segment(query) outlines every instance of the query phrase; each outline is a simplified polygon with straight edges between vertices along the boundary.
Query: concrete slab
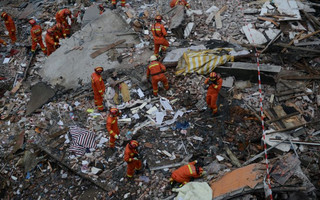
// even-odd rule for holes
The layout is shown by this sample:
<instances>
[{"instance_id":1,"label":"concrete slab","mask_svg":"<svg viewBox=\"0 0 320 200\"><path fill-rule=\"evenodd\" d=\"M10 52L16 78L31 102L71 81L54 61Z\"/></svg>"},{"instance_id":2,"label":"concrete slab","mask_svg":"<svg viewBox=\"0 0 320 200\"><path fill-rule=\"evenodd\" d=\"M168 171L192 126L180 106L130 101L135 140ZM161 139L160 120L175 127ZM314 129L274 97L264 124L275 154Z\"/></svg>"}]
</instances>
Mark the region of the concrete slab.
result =
<instances>
[{"instance_id":1,"label":"concrete slab","mask_svg":"<svg viewBox=\"0 0 320 200\"><path fill-rule=\"evenodd\" d=\"M27 104L26 109L26 115L28 115L32 113L37 109L41 107L43 104L47 103L49 99L53 97L55 95L55 91L49 86L42 82L41 82L31 87L31 96L30 100Z\"/></svg>"},{"instance_id":2,"label":"concrete slab","mask_svg":"<svg viewBox=\"0 0 320 200\"><path fill-rule=\"evenodd\" d=\"M231 68L234 69L252 70L257 71L257 64L255 63L237 62L233 62ZM281 70L281 66L275 65L260 64L260 71L262 72L266 72L279 73Z\"/></svg>"},{"instance_id":3,"label":"concrete slab","mask_svg":"<svg viewBox=\"0 0 320 200\"><path fill-rule=\"evenodd\" d=\"M110 44L117 40L122 39L138 44L141 41L137 41L134 36L130 35L120 36L116 36L117 33L123 33L128 26L121 16L107 9L105 12L96 19L89 23L84 28L73 34L70 38L63 41L61 47L48 57L40 73L45 81L47 81L53 85L59 84L67 89L79 87L78 82L81 81L84 83L90 82L90 77L95 67L100 66L106 70L108 69L124 67L129 64L123 62L120 64L116 61L109 61L107 55L103 54L93 59L89 55L94 52L93 47L97 45L106 44ZM71 49L76 46L82 46L83 50L74 50L66 54L65 53L66 51Z\"/></svg>"},{"instance_id":4,"label":"concrete slab","mask_svg":"<svg viewBox=\"0 0 320 200\"><path fill-rule=\"evenodd\" d=\"M99 10L97 5L93 5L88 8L87 8L83 17L82 26L83 27L100 16L100 10Z\"/></svg>"},{"instance_id":5,"label":"concrete slab","mask_svg":"<svg viewBox=\"0 0 320 200\"><path fill-rule=\"evenodd\" d=\"M182 56L184 52L188 51L188 49L193 50L204 50L207 48L203 45L200 45L196 46L191 46L187 48L183 48L175 49L167 53L165 59L164 57L163 63L173 63L178 62L181 57Z\"/></svg>"},{"instance_id":6,"label":"concrete slab","mask_svg":"<svg viewBox=\"0 0 320 200\"><path fill-rule=\"evenodd\" d=\"M248 39L249 43L254 44L263 44L267 42L267 40L263 34L259 31L253 28L251 24L249 24L247 25L242 27L242 29L245 34L247 39Z\"/></svg>"}]
</instances>

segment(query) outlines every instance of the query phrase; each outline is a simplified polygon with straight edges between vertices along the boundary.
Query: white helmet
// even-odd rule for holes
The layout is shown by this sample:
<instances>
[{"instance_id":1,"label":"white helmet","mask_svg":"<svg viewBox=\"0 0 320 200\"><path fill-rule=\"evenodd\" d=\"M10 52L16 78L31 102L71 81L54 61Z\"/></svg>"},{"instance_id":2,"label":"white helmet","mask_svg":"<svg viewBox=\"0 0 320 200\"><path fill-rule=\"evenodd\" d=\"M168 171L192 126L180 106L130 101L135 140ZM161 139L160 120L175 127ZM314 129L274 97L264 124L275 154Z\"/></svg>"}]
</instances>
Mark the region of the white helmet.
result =
<instances>
[{"instance_id":1,"label":"white helmet","mask_svg":"<svg viewBox=\"0 0 320 200\"><path fill-rule=\"evenodd\" d=\"M154 61L158 59L157 58L155 55L153 55L150 57L150 61Z\"/></svg>"}]
</instances>

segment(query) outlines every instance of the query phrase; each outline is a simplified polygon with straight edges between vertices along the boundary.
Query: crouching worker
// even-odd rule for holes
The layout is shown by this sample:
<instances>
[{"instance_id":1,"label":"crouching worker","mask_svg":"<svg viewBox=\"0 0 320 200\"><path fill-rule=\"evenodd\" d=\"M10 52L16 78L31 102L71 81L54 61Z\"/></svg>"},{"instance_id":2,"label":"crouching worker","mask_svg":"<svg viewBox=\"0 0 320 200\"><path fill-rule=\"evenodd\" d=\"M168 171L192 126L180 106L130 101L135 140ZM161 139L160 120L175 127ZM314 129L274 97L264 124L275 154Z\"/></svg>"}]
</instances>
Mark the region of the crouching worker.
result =
<instances>
[{"instance_id":1,"label":"crouching worker","mask_svg":"<svg viewBox=\"0 0 320 200\"><path fill-rule=\"evenodd\" d=\"M203 169L203 165L202 163L197 161L193 161L186 165L182 166L174 171L173 171L170 179L170 183L172 187L179 185L179 187L181 187L187 183L191 181L195 178L200 178L204 173Z\"/></svg>"},{"instance_id":2,"label":"crouching worker","mask_svg":"<svg viewBox=\"0 0 320 200\"><path fill-rule=\"evenodd\" d=\"M139 143L135 140L131 140L126 146L124 156L124 161L127 162L127 176L128 178L132 178L136 170L140 170L142 167L142 163L140 159L139 161L139 154L137 150L137 148L139 145Z\"/></svg>"}]
</instances>

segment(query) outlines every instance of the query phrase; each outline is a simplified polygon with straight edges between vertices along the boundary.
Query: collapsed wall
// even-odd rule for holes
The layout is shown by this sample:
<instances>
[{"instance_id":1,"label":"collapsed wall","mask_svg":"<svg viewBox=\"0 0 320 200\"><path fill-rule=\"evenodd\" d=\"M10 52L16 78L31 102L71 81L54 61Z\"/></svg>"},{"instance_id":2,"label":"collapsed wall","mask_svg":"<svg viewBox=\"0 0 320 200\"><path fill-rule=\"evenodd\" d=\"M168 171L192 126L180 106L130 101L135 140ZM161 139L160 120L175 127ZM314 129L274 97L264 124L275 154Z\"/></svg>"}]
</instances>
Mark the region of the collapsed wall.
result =
<instances>
[{"instance_id":1,"label":"collapsed wall","mask_svg":"<svg viewBox=\"0 0 320 200\"><path fill-rule=\"evenodd\" d=\"M111 44L121 39L125 39L132 43L136 43L140 42L130 35L122 36L116 36L117 33L125 32L128 28L128 26L121 16L107 9L106 12L99 17L88 24L80 30L75 33L68 39L62 41L61 47L48 57L40 73L44 80L53 85L57 85L58 84L68 89L74 88L79 86L78 82L86 83L90 81L90 76L96 66L101 66L105 69L112 69L120 66L119 62L113 62L108 60L108 56L105 53L93 59L89 55L94 52L93 48L97 45ZM80 46L80 50L76 48Z\"/></svg>"}]
</instances>

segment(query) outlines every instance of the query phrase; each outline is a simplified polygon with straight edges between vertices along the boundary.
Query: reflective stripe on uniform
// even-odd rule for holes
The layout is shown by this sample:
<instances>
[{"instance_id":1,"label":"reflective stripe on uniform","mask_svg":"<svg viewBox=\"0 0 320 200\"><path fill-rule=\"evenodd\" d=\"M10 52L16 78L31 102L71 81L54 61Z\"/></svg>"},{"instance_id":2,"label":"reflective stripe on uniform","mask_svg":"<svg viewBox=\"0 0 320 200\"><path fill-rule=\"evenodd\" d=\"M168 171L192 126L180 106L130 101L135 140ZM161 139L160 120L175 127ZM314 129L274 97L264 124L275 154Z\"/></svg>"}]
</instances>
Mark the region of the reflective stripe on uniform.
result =
<instances>
[{"instance_id":1,"label":"reflective stripe on uniform","mask_svg":"<svg viewBox=\"0 0 320 200\"><path fill-rule=\"evenodd\" d=\"M150 68L160 65L158 63L154 63L156 64L149 65L149 69L152 69Z\"/></svg>"},{"instance_id":2,"label":"reflective stripe on uniform","mask_svg":"<svg viewBox=\"0 0 320 200\"><path fill-rule=\"evenodd\" d=\"M214 109L213 110L213 111L217 111L217 108L216 108Z\"/></svg>"},{"instance_id":3,"label":"reflective stripe on uniform","mask_svg":"<svg viewBox=\"0 0 320 200\"><path fill-rule=\"evenodd\" d=\"M113 132L113 130L111 130L110 133L111 135Z\"/></svg>"},{"instance_id":4,"label":"reflective stripe on uniform","mask_svg":"<svg viewBox=\"0 0 320 200\"><path fill-rule=\"evenodd\" d=\"M128 175L127 173L127 176L131 178L132 176L133 175Z\"/></svg>"},{"instance_id":5,"label":"reflective stripe on uniform","mask_svg":"<svg viewBox=\"0 0 320 200\"><path fill-rule=\"evenodd\" d=\"M216 85L213 87L216 89L219 87Z\"/></svg>"},{"instance_id":6,"label":"reflective stripe on uniform","mask_svg":"<svg viewBox=\"0 0 320 200\"><path fill-rule=\"evenodd\" d=\"M110 123L114 124L116 121L117 120L114 120Z\"/></svg>"},{"instance_id":7,"label":"reflective stripe on uniform","mask_svg":"<svg viewBox=\"0 0 320 200\"><path fill-rule=\"evenodd\" d=\"M188 166L190 174L193 174L193 171L190 165L188 163Z\"/></svg>"},{"instance_id":8,"label":"reflective stripe on uniform","mask_svg":"<svg viewBox=\"0 0 320 200\"><path fill-rule=\"evenodd\" d=\"M99 108L103 107L103 105L98 105L100 106L96 106Z\"/></svg>"},{"instance_id":9,"label":"reflective stripe on uniform","mask_svg":"<svg viewBox=\"0 0 320 200\"><path fill-rule=\"evenodd\" d=\"M157 93L159 91L157 90L153 90L154 93Z\"/></svg>"},{"instance_id":10,"label":"reflective stripe on uniform","mask_svg":"<svg viewBox=\"0 0 320 200\"><path fill-rule=\"evenodd\" d=\"M103 91L104 90L99 90L99 93L102 93Z\"/></svg>"}]
</instances>

